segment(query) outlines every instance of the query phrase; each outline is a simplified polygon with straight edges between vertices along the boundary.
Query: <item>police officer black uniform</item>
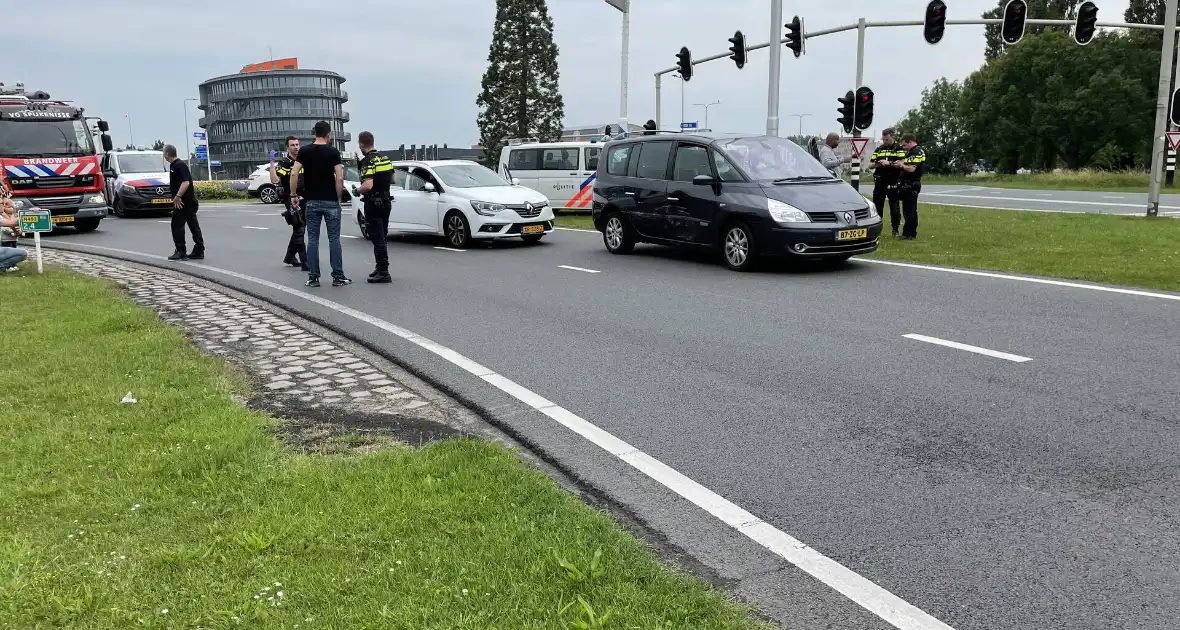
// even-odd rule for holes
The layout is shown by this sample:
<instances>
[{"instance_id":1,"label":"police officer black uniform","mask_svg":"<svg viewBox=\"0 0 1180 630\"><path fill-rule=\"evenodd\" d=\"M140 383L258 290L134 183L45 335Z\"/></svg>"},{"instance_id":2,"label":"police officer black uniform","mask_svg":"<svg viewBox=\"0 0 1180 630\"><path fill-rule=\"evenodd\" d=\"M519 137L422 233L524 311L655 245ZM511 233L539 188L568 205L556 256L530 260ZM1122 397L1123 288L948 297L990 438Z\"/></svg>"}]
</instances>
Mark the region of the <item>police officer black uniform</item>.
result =
<instances>
[{"instance_id":1,"label":"police officer black uniform","mask_svg":"<svg viewBox=\"0 0 1180 630\"><path fill-rule=\"evenodd\" d=\"M926 159L926 155L923 148L918 144L914 135L908 133L903 139L902 145L906 152L901 163L899 184L904 220L904 224L900 238L906 240L916 239L918 222L917 200L921 189L921 179L923 175Z\"/></svg>"},{"instance_id":2,"label":"police officer black uniform","mask_svg":"<svg viewBox=\"0 0 1180 630\"><path fill-rule=\"evenodd\" d=\"M887 199L889 203L889 216L893 236L898 235L902 220L900 208L900 192L898 187L902 170L894 163L902 160L907 153L896 143L894 130L890 128L882 132L882 144L878 146L872 154L869 161L874 171L873 203L883 221L885 216L884 208Z\"/></svg>"},{"instance_id":3,"label":"police officer black uniform","mask_svg":"<svg viewBox=\"0 0 1180 630\"><path fill-rule=\"evenodd\" d=\"M374 148L374 139L372 133L364 130L358 137L359 146L364 155L357 165L363 182L361 192L367 231L374 248L375 269L366 280L370 283L388 283L392 281L389 272L388 250L387 245L389 219L393 201L390 192L394 171L392 162L387 158L378 154Z\"/></svg>"},{"instance_id":4,"label":"police officer black uniform","mask_svg":"<svg viewBox=\"0 0 1180 630\"><path fill-rule=\"evenodd\" d=\"M298 155L299 147L299 140L294 136L288 136L287 141L288 152L274 163L274 172L278 181L276 183L285 207L284 219L293 230L283 262L292 266L299 266L304 272L308 270L304 232L306 228L305 216L301 204L297 208L293 208L291 202L291 192L289 188L290 174ZM303 180L301 172L298 182L299 190L295 191L296 196L302 193L301 189Z\"/></svg>"}]
</instances>

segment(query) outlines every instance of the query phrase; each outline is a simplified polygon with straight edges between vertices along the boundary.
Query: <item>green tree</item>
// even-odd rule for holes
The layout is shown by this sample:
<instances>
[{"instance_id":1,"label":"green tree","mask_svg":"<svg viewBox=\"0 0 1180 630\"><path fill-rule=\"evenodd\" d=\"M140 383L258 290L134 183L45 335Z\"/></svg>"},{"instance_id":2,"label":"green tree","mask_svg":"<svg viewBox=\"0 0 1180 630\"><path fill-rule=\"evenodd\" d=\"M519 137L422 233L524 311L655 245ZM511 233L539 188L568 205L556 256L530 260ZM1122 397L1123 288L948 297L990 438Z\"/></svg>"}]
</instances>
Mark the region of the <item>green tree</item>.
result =
<instances>
[{"instance_id":1,"label":"green tree","mask_svg":"<svg viewBox=\"0 0 1180 630\"><path fill-rule=\"evenodd\" d=\"M1028 5L1028 19L1071 19L1075 14L1076 7L1082 0L1029 0ZM985 59L993 59L999 57L1005 49L1001 36L1001 30L1000 25L985 25ZM981 16L985 19L999 19L1003 17L1003 12L1008 0L999 0L998 6L986 12ZM1038 34L1051 27L1030 25L1026 27L1025 36Z\"/></svg>"},{"instance_id":2,"label":"green tree","mask_svg":"<svg viewBox=\"0 0 1180 630\"><path fill-rule=\"evenodd\" d=\"M1124 14L1124 21L1131 23L1162 24L1164 20L1165 8L1165 0L1131 0L1129 5Z\"/></svg>"},{"instance_id":3,"label":"green tree","mask_svg":"<svg viewBox=\"0 0 1180 630\"><path fill-rule=\"evenodd\" d=\"M152 149L158 151L162 151L165 145L163 141L157 138L152 145Z\"/></svg>"},{"instance_id":4,"label":"green tree","mask_svg":"<svg viewBox=\"0 0 1180 630\"><path fill-rule=\"evenodd\" d=\"M497 0L496 20L488 58L488 66L482 81L482 91L477 100L480 111L477 120L486 162L497 164L503 139L515 137L534 137L544 140L556 140L561 136L564 105L558 84L558 48L553 40L553 22L548 12L546 0Z\"/></svg>"},{"instance_id":5,"label":"green tree","mask_svg":"<svg viewBox=\"0 0 1180 630\"><path fill-rule=\"evenodd\" d=\"M935 173L964 173L969 169L971 159L966 142L966 126L961 110L963 87L960 83L942 78L923 91L920 104L911 110L895 126L900 134L913 133L926 150L928 170Z\"/></svg>"}]
</instances>

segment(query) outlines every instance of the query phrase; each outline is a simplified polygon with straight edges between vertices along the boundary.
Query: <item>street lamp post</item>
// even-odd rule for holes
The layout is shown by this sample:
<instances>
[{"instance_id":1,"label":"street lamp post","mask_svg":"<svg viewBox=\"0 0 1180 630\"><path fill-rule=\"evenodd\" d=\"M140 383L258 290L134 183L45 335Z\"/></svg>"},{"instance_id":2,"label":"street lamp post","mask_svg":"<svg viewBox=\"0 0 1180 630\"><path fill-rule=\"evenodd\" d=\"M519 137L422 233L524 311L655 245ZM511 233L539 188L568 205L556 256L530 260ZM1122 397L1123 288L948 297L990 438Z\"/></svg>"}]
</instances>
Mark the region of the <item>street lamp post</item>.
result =
<instances>
[{"instance_id":1,"label":"street lamp post","mask_svg":"<svg viewBox=\"0 0 1180 630\"><path fill-rule=\"evenodd\" d=\"M189 132L187 113L187 103L191 101L194 102L199 102L199 99L193 98L185 98L182 105L184 115L186 143L186 159L191 159L192 153L192 143L191 141L192 137Z\"/></svg>"},{"instance_id":2,"label":"street lamp post","mask_svg":"<svg viewBox=\"0 0 1180 630\"><path fill-rule=\"evenodd\" d=\"M129 134L129 144L135 147L134 142L133 133L132 120L130 114L124 114L128 124Z\"/></svg>"},{"instance_id":3,"label":"street lamp post","mask_svg":"<svg viewBox=\"0 0 1180 630\"><path fill-rule=\"evenodd\" d=\"M620 112L619 119L620 131L625 133L629 129L627 121L628 81L629 68L630 0L606 0L607 3L622 13L621 73L620 90Z\"/></svg>"},{"instance_id":4,"label":"street lamp post","mask_svg":"<svg viewBox=\"0 0 1180 630\"><path fill-rule=\"evenodd\" d=\"M799 126L798 131L798 135L801 139L802 135L802 126L803 118L812 115L810 114L788 114L789 117L794 117L798 118Z\"/></svg>"},{"instance_id":5,"label":"street lamp post","mask_svg":"<svg viewBox=\"0 0 1180 630\"><path fill-rule=\"evenodd\" d=\"M704 128L709 130L708 119L708 113L709 107L714 105L721 104L721 101L716 101L706 104L693 104L696 106L705 108Z\"/></svg>"}]
</instances>

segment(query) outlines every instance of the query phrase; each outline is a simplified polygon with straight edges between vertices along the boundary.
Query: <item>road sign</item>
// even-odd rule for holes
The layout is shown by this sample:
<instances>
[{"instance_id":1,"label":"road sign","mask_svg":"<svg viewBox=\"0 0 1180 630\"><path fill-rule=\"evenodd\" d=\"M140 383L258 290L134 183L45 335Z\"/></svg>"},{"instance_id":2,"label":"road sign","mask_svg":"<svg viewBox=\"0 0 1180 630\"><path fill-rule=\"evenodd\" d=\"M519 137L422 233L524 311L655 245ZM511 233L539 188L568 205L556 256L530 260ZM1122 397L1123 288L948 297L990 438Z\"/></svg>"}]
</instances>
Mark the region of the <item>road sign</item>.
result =
<instances>
[{"instance_id":1,"label":"road sign","mask_svg":"<svg viewBox=\"0 0 1180 630\"><path fill-rule=\"evenodd\" d=\"M221 162L219 161L211 161L210 163L212 167L219 167L221 166Z\"/></svg>"},{"instance_id":2,"label":"road sign","mask_svg":"<svg viewBox=\"0 0 1180 630\"><path fill-rule=\"evenodd\" d=\"M47 210L30 210L18 212L18 220L21 232L26 233L32 233L34 237L38 274L43 273L43 263L41 249L40 234L53 231L51 212Z\"/></svg>"},{"instance_id":3,"label":"road sign","mask_svg":"<svg viewBox=\"0 0 1180 630\"><path fill-rule=\"evenodd\" d=\"M866 137L854 137L850 138L850 142L854 157L859 158L863 155L865 149L870 139Z\"/></svg>"},{"instance_id":4,"label":"road sign","mask_svg":"<svg viewBox=\"0 0 1180 630\"><path fill-rule=\"evenodd\" d=\"M208 159L207 146L203 145L197 145L194 149L194 156L199 159Z\"/></svg>"},{"instance_id":5,"label":"road sign","mask_svg":"<svg viewBox=\"0 0 1180 630\"><path fill-rule=\"evenodd\" d=\"M699 123L695 122L682 122L680 127L683 129L696 129Z\"/></svg>"},{"instance_id":6,"label":"road sign","mask_svg":"<svg viewBox=\"0 0 1180 630\"><path fill-rule=\"evenodd\" d=\"M1180 131L1169 131L1166 135L1169 149L1175 153L1180 148Z\"/></svg>"},{"instance_id":7,"label":"road sign","mask_svg":"<svg viewBox=\"0 0 1180 630\"><path fill-rule=\"evenodd\" d=\"M206 139L207 136L205 132L194 132L193 135L194 138L202 140Z\"/></svg>"}]
</instances>

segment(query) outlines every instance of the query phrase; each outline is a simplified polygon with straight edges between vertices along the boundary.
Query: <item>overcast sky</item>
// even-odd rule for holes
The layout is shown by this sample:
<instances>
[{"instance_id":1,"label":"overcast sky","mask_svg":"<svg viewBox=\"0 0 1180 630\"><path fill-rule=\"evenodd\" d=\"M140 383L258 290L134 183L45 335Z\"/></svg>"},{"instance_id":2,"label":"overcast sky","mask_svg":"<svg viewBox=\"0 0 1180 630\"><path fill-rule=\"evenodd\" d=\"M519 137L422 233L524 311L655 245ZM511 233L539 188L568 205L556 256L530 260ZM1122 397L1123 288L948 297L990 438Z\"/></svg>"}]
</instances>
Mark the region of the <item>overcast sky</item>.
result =
<instances>
[{"instance_id":1,"label":"overcast sky","mask_svg":"<svg viewBox=\"0 0 1180 630\"><path fill-rule=\"evenodd\" d=\"M353 0L335 3L307 0L271 1L213 0L179 3L156 0L56 0L52 2L5 2L0 21L0 40L7 51L0 82L24 81L28 87L83 104L89 114L109 119L117 145L127 142L129 116L137 145L159 138L183 146L186 110L192 133L200 112L184 99L197 97L197 85L207 78L236 72L247 63L296 55L301 67L329 69L345 75L353 137L363 129L374 131L380 149L404 143L469 146L477 142L476 105L494 22L495 0ZM727 51L732 33L740 28L752 44L770 40L769 0L632 0L629 119L639 124L654 116L654 72L673 66L680 46L688 46L697 58ZM548 0L555 27L567 126L588 126L616 122L619 114L621 15L603 0ZM984 45L981 27L955 26L937 47L924 43L920 27L869 29L866 38L865 81L876 93L876 127L893 123L918 102L921 90L939 77L961 79L981 65ZM800 113L805 134L836 131L837 98L855 85L856 36L854 31L811 39L801 60L784 50L781 91L782 135L798 132ZM726 59L701 65L686 86L685 118L705 123L701 103L722 102L709 108L709 126L718 131L764 132L767 109L768 51L753 51L743 71ZM869 1L785 0L784 21L800 14L810 32L852 23L862 16L870 20L922 20L926 0ZM680 123L680 81L666 77L662 102L663 126ZM996 0L948 0L948 16L954 19L978 18ZM1121 21L1128 0L1099 0L1102 21Z\"/></svg>"}]
</instances>

